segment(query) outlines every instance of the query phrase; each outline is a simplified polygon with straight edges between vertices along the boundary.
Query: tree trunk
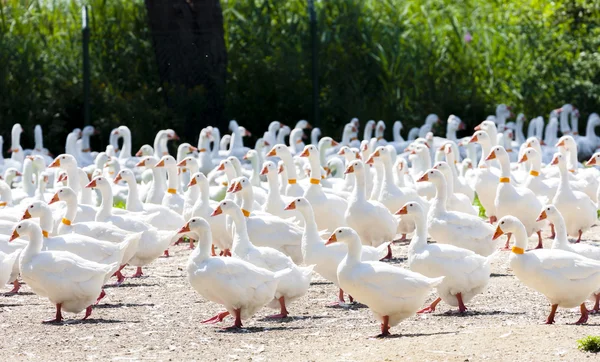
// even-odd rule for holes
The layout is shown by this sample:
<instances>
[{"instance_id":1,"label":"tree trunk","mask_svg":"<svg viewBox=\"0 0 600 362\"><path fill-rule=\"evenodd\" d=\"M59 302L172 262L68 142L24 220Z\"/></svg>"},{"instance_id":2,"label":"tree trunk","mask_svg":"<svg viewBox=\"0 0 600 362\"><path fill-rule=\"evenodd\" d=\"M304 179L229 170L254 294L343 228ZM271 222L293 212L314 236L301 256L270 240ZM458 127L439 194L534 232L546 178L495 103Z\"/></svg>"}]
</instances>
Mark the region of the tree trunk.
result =
<instances>
[{"instance_id":1,"label":"tree trunk","mask_svg":"<svg viewBox=\"0 0 600 362\"><path fill-rule=\"evenodd\" d=\"M201 128L211 125L216 126L224 130L227 126L224 116L224 105L227 57L225 46L222 11L219 0L145 0L158 67L160 79L166 91L167 101L176 114L183 116L185 120L185 128L183 138L195 144Z\"/></svg>"}]
</instances>

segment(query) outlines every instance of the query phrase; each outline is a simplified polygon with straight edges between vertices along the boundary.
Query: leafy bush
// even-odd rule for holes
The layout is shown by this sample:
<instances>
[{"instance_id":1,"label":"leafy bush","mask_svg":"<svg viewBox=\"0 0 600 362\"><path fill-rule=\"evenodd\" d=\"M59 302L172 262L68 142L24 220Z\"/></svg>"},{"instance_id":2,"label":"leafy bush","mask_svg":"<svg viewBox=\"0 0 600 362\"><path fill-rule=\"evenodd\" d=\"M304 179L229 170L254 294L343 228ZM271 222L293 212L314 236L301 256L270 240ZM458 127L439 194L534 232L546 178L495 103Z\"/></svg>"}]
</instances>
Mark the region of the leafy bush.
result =
<instances>
[{"instance_id":1,"label":"leafy bush","mask_svg":"<svg viewBox=\"0 0 600 362\"><path fill-rule=\"evenodd\" d=\"M588 352L596 353L600 352L600 336L587 336L577 341L578 345L578 348L583 351Z\"/></svg>"},{"instance_id":2,"label":"leafy bush","mask_svg":"<svg viewBox=\"0 0 600 362\"><path fill-rule=\"evenodd\" d=\"M531 117L544 114L568 101L581 109L582 119L600 108L600 4L582 0L559 0L552 2L532 0L504 1L468 0L338 0L316 2L318 17L318 46L321 126L325 133L338 132L350 118L395 120L400 118L407 128L420 123L428 113L436 113L444 119L453 112L472 125L493 112L497 103L507 103ZM6 138L13 123L18 121L29 131L38 123L44 127L46 146L55 152L63 150L65 133L82 125L81 45L80 1L72 0L0 0L0 133ZM269 122L276 119L292 124L300 118L311 119L311 62L310 33L306 0L221 0L224 13L229 72L226 93L227 117L236 119L253 131L263 131ZM160 84L143 1L87 0L92 9L92 120L104 133L94 146L104 146L110 129L122 123L134 128L134 147L151 140L157 129L167 127L179 130L190 107L205 107L202 91L194 92L174 108L168 108L163 96L169 85ZM31 145L33 136L31 131L23 139L24 145ZM196 135L185 135L188 141L196 141Z\"/></svg>"}]
</instances>

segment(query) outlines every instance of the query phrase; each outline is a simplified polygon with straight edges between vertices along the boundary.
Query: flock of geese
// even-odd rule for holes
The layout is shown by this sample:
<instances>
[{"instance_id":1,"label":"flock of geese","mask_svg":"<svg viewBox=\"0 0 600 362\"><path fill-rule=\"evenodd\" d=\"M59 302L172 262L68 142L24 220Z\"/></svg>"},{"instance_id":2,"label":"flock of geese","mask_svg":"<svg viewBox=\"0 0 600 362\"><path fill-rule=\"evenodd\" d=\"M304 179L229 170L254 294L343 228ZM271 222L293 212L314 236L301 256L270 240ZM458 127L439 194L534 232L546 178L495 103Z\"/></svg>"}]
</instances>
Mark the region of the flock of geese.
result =
<instances>
[{"instance_id":1,"label":"flock of geese","mask_svg":"<svg viewBox=\"0 0 600 362\"><path fill-rule=\"evenodd\" d=\"M244 137L251 134L234 120L229 123L230 134L221 136L218 128L208 127L200 132L198 144L179 143L176 158L169 154L167 142L180 139L172 129L159 131L152 145L145 145L132 155L132 133L125 125L112 130L105 152L91 152L89 139L97 133L92 126L74 130L67 136L65 153L53 158L43 144L42 129L35 127L35 148L25 150L20 146L21 124L12 126L10 159L0 158L3 179L0 183L0 282L13 284L12 293L18 293L22 283L57 307L53 322L62 322L62 312L79 313L85 310L85 320L105 294L103 287L114 277L116 285L145 274L143 268L168 252L169 246L183 242L191 248L187 269L190 284L203 298L223 306L225 311L202 323L217 323L232 315L235 329L265 306L279 311L270 318L284 318L293 312L293 302L306 295L314 271L340 288L335 304L357 301L366 305L381 324L381 336L390 335L389 329L416 313L432 313L441 301L465 312L470 301L485 290L490 278L490 264L502 248L509 251L510 268L523 284L546 296L552 307L546 323L554 323L557 307L582 309L578 324L587 322L589 313L600 312L600 245L582 240L582 234L597 221L600 171L593 165L600 165L600 138L593 132L600 119L594 112L587 121L585 137L578 134L578 110L568 104L551 112L547 124L541 116L528 121L527 139L523 132L525 115L515 117L508 106L498 105L495 114L479 124L470 137L457 138L457 132L466 126L456 115L448 117L445 137L433 136L440 117L430 114L421 127L410 129L407 140L401 136L402 122L393 123L393 140L385 140L385 122L367 121L361 138L358 118L345 125L340 142L324 136L306 121L299 121L293 129L275 120L251 148L244 146ZM408 239L408 270L385 262L392 257L391 243ZM554 240L551 249L543 249L541 231L549 225ZM423 305L433 291L438 297L430 306ZM485 209L485 219L479 215L476 199ZM137 268L127 277L126 266ZM594 304L590 312L585 305L588 299ZM112 206L123 202L124 209ZM506 233L506 242L497 240Z\"/></svg>"}]
</instances>

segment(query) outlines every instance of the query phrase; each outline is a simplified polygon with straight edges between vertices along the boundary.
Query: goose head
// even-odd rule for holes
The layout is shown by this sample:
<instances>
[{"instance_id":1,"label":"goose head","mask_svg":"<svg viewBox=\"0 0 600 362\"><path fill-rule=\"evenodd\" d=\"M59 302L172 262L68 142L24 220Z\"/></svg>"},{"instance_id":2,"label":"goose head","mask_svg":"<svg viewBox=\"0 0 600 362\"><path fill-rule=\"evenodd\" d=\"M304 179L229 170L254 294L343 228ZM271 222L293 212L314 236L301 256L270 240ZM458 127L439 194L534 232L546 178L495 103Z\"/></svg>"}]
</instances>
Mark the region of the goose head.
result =
<instances>
[{"instance_id":1,"label":"goose head","mask_svg":"<svg viewBox=\"0 0 600 362\"><path fill-rule=\"evenodd\" d=\"M351 228L347 227L339 227L332 233L325 245L329 245L336 242L342 242L348 244L352 244L358 237L357 233Z\"/></svg>"},{"instance_id":2,"label":"goose head","mask_svg":"<svg viewBox=\"0 0 600 362\"><path fill-rule=\"evenodd\" d=\"M251 183L250 182L245 176L240 176L242 177L235 178L232 182L227 191L228 192L235 193L240 192L244 193L246 191L251 187Z\"/></svg>"},{"instance_id":3,"label":"goose head","mask_svg":"<svg viewBox=\"0 0 600 362\"><path fill-rule=\"evenodd\" d=\"M526 235L526 230L524 225L520 222L518 218L513 216L509 215L503 217L498 221L495 233L492 240L494 240L505 234L511 234L519 232L523 235Z\"/></svg>"},{"instance_id":4,"label":"goose head","mask_svg":"<svg viewBox=\"0 0 600 362\"><path fill-rule=\"evenodd\" d=\"M237 212L241 213L241 209L234 201L228 200L222 200L211 214L211 217L213 217L221 214L232 215L237 211Z\"/></svg>"},{"instance_id":5,"label":"goose head","mask_svg":"<svg viewBox=\"0 0 600 362\"><path fill-rule=\"evenodd\" d=\"M321 132L320 128L316 127L312 129L311 134L311 143L313 144L317 144L321 136Z\"/></svg>"},{"instance_id":6,"label":"goose head","mask_svg":"<svg viewBox=\"0 0 600 362\"><path fill-rule=\"evenodd\" d=\"M10 186L15 178L23 175L22 174L22 173L15 168L9 167L11 168L6 169L3 176L5 182Z\"/></svg>"},{"instance_id":7,"label":"goose head","mask_svg":"<svg viewBox=\"0 0 600 362\"><path fill-rule=\"evenodd\" d=\"M275 174L276 176L278 169L277 171L277 167L274 162L270 161L266 161L265 163L264 161L263 167L260 173L260 175Z\"/></svg>"},{"instance_id":8,"label":"goose head","mask_svg":"<svg viewBox=\"0 0 600 362\"><path fill-rule=\"evenodd\" d=\"M502 162L503 161L509 162L509 157L504 147L500 146L496 146L494 147L493 147L488 155L485 160L488 161L492 160L497 159Z\"/></svg>"},{"instance_id":9,"label":"goose head","mask_svg":"<svg viewBox=\"0 0 600 362\"><path fill-rule=\"evenodd\" d=\"M254 162L258 161L258 154L256 150L252 150L252 149L248 151L243 157L244 160L248 160L252 162Z\"/></svg>"},{"instance_id":10,"label":"goose head","mask_svg":"<svg viewBox=\"0 0 600 362\"><path fill-rule=\"evenodd\" d=\"M555 146L556 147L563 147L567 150L576 150L577 148L577 144L572 136L568 135L563 135L558 141Z\"/></svg>"},{"instance_id":11,"label":"goose head","mask_svg":"<svg viewBox=\"0 0 600 362\"><path fill-rule=\"evenodd\" d=\"M305 120L301 120L297 122L295 126L295 129L310 129L312 128L311 124L307 121Z\"/></svg>"},{"instance_id":12,"label":"goose head","mask_svg":"<svg viewBox=\"0 0 600 362\"><path fill-rule=\"evenodd\" d=\"M160 167L169 168L176 168L177 164L177 163L174 157L170 155L164 155L160 160L155 166L157 168L162 168Z\"/></svg>"},{"instance_id":13,"label":"goose head","mask_svg":"<svg viewBox=\"0 0 600 362\"><path fill-rule=\"evenodd\" d=\"M429 169L416 181L419 182L431 182L436 185L441 185L445 182L445 178L441 171L440 171L436 169Z\"/></svg>"},{"instance_id":14,"label":"goose head","mask_svg":"<svg viewBox=\"0 0 600 362\"><path fill-rule=\"evenodd\" d=\"M176 165L179 167L192 167L192 169L195 169L197 166L198 161L197 160L194 156L187 156ZM193 166L196 165L196 167Z\"/></svg>"},{"instance_id":15,"label":"goose head","mask_svg":"<svg viewBox=\"0 0 600 362\"><path fill-rule=\"evenodd\" d=\"M376 130L376 137L383 137L386 127L385 123L383 120L379 120L377 123Z\"/></svg>"},{"instance_id":16,"label":"goose head","mask_svg":"<svg viewBox=\"0 0 600 362\"><path fill-rule=\"evenodd\" d=\"M527 147L524 151L521 157L518 161L520 163L526 162L528 161L532 162L536 160L539 160L540 156L538 152L533 148L531 147Z\"/></svg>"},{"instance_id":17,"label":"goose head","mask_svg":"<svg viewBox=\"0 0 600 362\"><path fill-rule=\"evenodd\" d=\"M294 128L291 132L289 139L290 146L293 147L297 144L301 144L303 143L303 139L305 136L302 128Z\"/></svg>"},{"instance_id":18,"label":"goose head","mask_svg":"<svg viewBox=\"0 0 600 362\"><path fill-rule=\"evenodd\" d=\"M539 221L547 219L552 223L554 223L559 220L559 217L563 217L562 216L559 211L554 205L550 204L548 204L543 207L536 221L540 222Z\"/></svg>"},{"instance_id":19,"label":"goose head","mask_svg":"<svg viewBox=\"0 0 600 362\"><path fill-rule=\"evenodd\" d=\"M144 156L136 165L136 167L145 167L149 169L151 169L155 168L159 161L159 160L154 157L150 155L151 156Z\"/></svg>"},{"instance_id":20,"label":"goose head","mask_svg":"<svg viewBox=\"0 0 600 362\"><path fill-rule=\"evenodd\" d=\"M485 131L489 134L493 133L497 133L497 127L495 123L493 121L485 120L478 125L474 128L476 131L481 130Z\"/></svg>"},{"instance_id":21,"label":"goose head","mask_svg":"<svg viewBox=\"0 0 600 362\"><path fill-rule=\"evenodd\" d=\"M308 157L309 159L315 157L317 157L319 154L317 147L313 145L306 145L303 151L299 156L302 157Z\"/></svg>"},{"instance_id":22,"label":"goose head","mask_svg":"<svg viewBox=\"0 0 600 362\"><path fill-rule=\"evenodd\" d=\"M166 129L168 130L165 130L165 133L167 140L177 140L181 139L179 137L174 130L170 129Z\"/></svg>"},{"instance_id":23,"label":"goose head","mask_svg":"<svg viewBox=\"0 0 600 362\"><path fill-rule=\"evenodd\" d=\"M554 154L552 160L550 164L552 165L556 165L561 169L565 168L566 170L566 161L565 157L562 153L558 152Z\"/></svg>"},{"instance_id":24,"label":"goose head","mask_svg":"<svg viewBox=\"0 0 600 362\"><path fill-rule=\"evenodd\" d=\"M298 210L301 214L305 215L307 212L312 211L312 206L308 200L303 197L298 197L289 203L284 209L285 210Z\"/></svg>"},{"instance_id":25,"label":"goose head","mask_svg":"<svg viewBox=\"0 0 600 362\"><path fill-rule=\"evenodd\" d=\"M77 167L77 162L76 158L72 155L68 154L62 154L58 156L57 156L52 163L48 166L49 168L58 167L65 169L71 167Z\"/></svg>"},{"instance_id":26,"label":"goose head","mask_svg":"<svg viewBox=\"0 0 600 362\"><path fill-rule=\"evenodd\" d=\"M52 204L60 201L69 202L73 200L77 203L77 194L69 187L64 186L59 188L58 188L49 203L50 204Z\"/></svg>"},{"instance_id":27,"label":"goose head","mask_svg":"<svg viewBox=\"0 0 600 362\"><path fill-rule=\"evenodd\" d=\"M446 177L448 177L452 175L452 172L450 167L448 163L443 161L439 161L441 162L437 162L432 168L436 170L438 170Z\"/></svg>"},{"instance_id":28,"label":"goose head","mask_svg":"<svg viewBox=\"0 0 600 362\"><path fill-rule=\"evenodd\" d=\"M182 158L190 154L198 151L198 149L190 144L188 143L182 143L178 146L178 150L177 152L178 156L181 156Z\"/></svg>"},{"instance_id":29,"label":"goose head","mask_svg":"<svg viewBox=\"0 0 600 362\"><path fill-rule=\"evenodd\" d=\"M586 166L600 165L600 152L595 152L591 157L586 163Z\"/></svg>"},{"instance_id":30,"label":"goose head","mask_svg":"<svg viewBox=\"0 0 600 362\"><path fill-rule=\"evenodd\" d=\"M199 185L201 186L206 185L208 184L208 180L204 174L200 172L196 172L191 178L187 186L190 187L195 185Z\"/></svg>"},{"instance_id":31,"label":"goose head","mask_svg":"<svg viewBox=\"0 0 600 362\"><path fill-rule=\"evenodd\" d=\"M120 181L122 180L129 184L133 183L137 183L134 175L132 171L128 169L121 169L115 178L113 182L116 184Z\"/></svg>"},{"instance_id":32,"label":"goose head","mask_svg":"<svg viewBox=\"0 0 600 362\"><path fill-rule=\"evenodd\" d=\"M270 145L268 141L267 141L263 138L258 138L255 144L255 147L254 147L256 151L262 153L264 148Z\"/></svg>"},{"instance_id":33,"label":"goose head","mask_svg":"<svg viewBox=\"0 0 600 362\"><path fill-rule=\"evenodd\" d=\"M41 235L42 231L39 225L38 225L32 221L28 220L23 220L18 223L15 227L9 240L12 241L23 236L28 236L30 241L32 235Z\"/></svg>"},{"instance_id":34,"label":"goose head","mask_svg":"<svg viewBox=\"0 0 600 362\"><path fill-rule=\"evenodd\" d=\"M268 131L274 134L281 128L281 123L277 121L274 121L270 123L268 127Z\"/></svg>"},{"instance_id":35,"label":"goose head","mask_svg":"<svg viewBox=\"0 0 600 362\"><path fill-rule=\"evenodd\" d=\"M483 143L490 142L490 138L487 132L486 132L482 130L477 130L473 135L469 141L469 143L477 143L481 144Z\"/></svg>"},{"instance_id":36,"label":"goose head","mask_svg":"<svg viewBox=\"0 0 600 362\"><path fill-rule=\"evenodd\" d=\"M438 115L434 114L430 114L426 117L425 121L425 125L433 126L432 125L434 124L442 122Z\"/></svg>"},{"instance_id":37,"label":"goose head","mask_svg":"<svg viewBox=\"0 0 600 362\"><path fill-rule=\"evenodd\" d=\"M285 145L280 144L272 147L268 154L267 152L267 157L277 157L282 158L282 156L287 156L291 157L291 154L289 150Z\"/></svg>"},{"instance_id":38,"label":"goose head","mask_svg":"<svg viewBox=\"0 0 600 362\"><path fill-rule=\"evenodd\" d=\"M405 217L413 218L418 217L423 217L424 215L424 210L421 205L418 204L420 203L412 202L408 202L399 209L395 214L396 215L400 215L404 218Z\"/></svg>"},{"instance_id":39,"label":"goose head","mask_svg":"<svg viewBox=\"0 0 600 362\"><path fill-rule=\"evenodd\" d=\"M191 232L195 233L200 236L200 235L204 235L211 230L209 223L204 219L200 217L193 217L182 227L176 232L179 234L187 233Z\"/></svg>"}]
</instances>

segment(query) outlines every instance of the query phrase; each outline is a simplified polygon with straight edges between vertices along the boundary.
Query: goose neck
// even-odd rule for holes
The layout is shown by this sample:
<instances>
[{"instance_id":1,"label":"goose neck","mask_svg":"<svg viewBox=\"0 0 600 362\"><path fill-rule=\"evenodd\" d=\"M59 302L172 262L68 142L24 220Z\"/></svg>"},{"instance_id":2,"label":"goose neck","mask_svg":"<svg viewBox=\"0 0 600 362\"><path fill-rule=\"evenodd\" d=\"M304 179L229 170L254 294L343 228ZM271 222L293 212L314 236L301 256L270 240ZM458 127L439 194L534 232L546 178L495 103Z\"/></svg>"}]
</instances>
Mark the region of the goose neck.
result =
<instances>
[{"instance_id":1,"label":"goose neck","mask_svg":"<svg viewBox=\"0 0 600 362\"><path fill-rule=\"evenodd\" d=\"M138 191L137 184L134 179L127 181L128 193L126 201L126 208L128 211L139 212L143 211L144 209L139 196Z\"/></svg>"},{"instance_id":2,"label":"goose neck","mask_svg":"<svg viewBox=\"0 0 600 362\"><path fill-rule=\"evenodd\" d=\"M233 238L232 251L238 255L244 255L240 252L245 250L250 247L250 242L247 229L246 220L243 214L241 209L235 208L232 213L229 214L235 227L234 237Z\"/></svg>"},{"instance_id":3,"label":"goose neck","mask_svg":"<svg viewBox=\"0 0 600 362\"><path fill-rule=\"evenodd\" d=\"M131 154L132 145L131 144L131 134L128 132L121 132L121 133L123 140L123 145L120 153L119 156L120 159L128 159L132 157Z\"/></svg>"},{"instance_id":4,"label":"goose neck","mask_svg":"<svg viewBox=\"0 0 600 362\"><path fill-rule=\"evenodd\" d=\"M168 182L168 189L170 193L175 193L177 192L179 185L179 178L178 176L176 167L172 165L168 165L166 168L168 177L167 184ZM175 192L172 192L172 190L175 190Z\"/></svg>"},{"instance_id":5,"label":"goose neck","mask_svg":"<svg viewBox=\"0 0 600 362\"><path fill-rule=\"evenodd\" d=\"M353 264L360 263L361 260L362 248L361 240L359 239L358 235L353 235L351 240L347 244L348 249L348 253L346 257L346 262L349 264Z\"/></svg>"},{"instance_id":6,"label":"goose neck","mask_svg":"<svg viewBox=\"0 0 600 362\"><path fill-rule=\"evenodd\" d=\"M296 170L291 154L284 152L283 151L280 157L283 161L285 165L285 168L288 180L295 180L297 179L297 175Z\"/></svg>"},{"instance_id":7,"label":"goose neck","mask_svg":"<svg viewBox=\"0 0 600 362\"><path fill-rule=\"evenodd\" d=\"M556 235L553 241L552 249L559 249L566 250L570 249L564 218L560 215L554 215L552 222L554 225Z\"/></svg>"},{"instance_id":8,"label":"goose neck","mask_svg":"<svg viewBox=\"0 0 600 362\"><path fill-rule=\"evenodd\" d=\"M66 223L61 221L61 225L69 226L68 224L73 221L76 217L78 209L77 200L75 197L70 197L64 201L66 201L66 211L63 219L66 219Z\"/></svg>"},{"instance_id":9,"label":"goose neck","mask_svg":"<svg viewBox=\"0 0 600 362\"><path fill-rule=\"evenodd\" d=\"M436 189L436 194L435 198L433 202L433 208L439 212L446 212L447 194L447 183L443 180L437 180L433 182Z\"/></svg>"},{"instance_id":10,"label":"goose neck","mask_svg":"<svg viewBox=\"0 0 600 362\"><path fill-rule=\"evenodd\" d=\"M251 212L253 209L254 196L253 193L252 186L248 186L242 190L241 195L241 201L242 199L241 205L242 211Z\"/></svg>"},{"instance_id":11,"label":"goose neck","mask_svg":"<svg viewBox=\"0 0 600 362\"><path fill-rule=\"evenodd\" d=\"M109 187L99 187L98 189L101 195L101 204L97 213L96 217L96 221L103 221L108 218L112 216L112 210L113 198L112 189Z\"/></svg>"},{"instance_id":12,"label":"goose neck","mask_svg":"<svg viewBox=\"0 0 600 362\"><path fill-rule=\"evenodd\" d=\"M36 230L32 233L30 233L29 237L29 241L23 252L23 257L22 255L21 263L28 260L31 260L32 257L38 254L42 251L43 241L43 236L40 229L37 225Z\"/></svg>"},{"instance_id":13,"label":"goose neck","mask_svg":"<svg viewBox=\"0 0 600 362\"><path fill-rule=\"evenodd\" d=\"M196 249L192 252L190 256L190 260L192 260L198 263L202 262L210 258L211 254L212 234L210 230L204 230L200 232L198 231L195 232L198 234L198 245Z\"/></svg>"},{"instance_id":14,"label":"goose neck","mask_svg":"<svg viewBox=\"0 0 600 362\"><path fill-rule=\"evenodd\" d=\"M366 180L365 175L363 170L355 170L354 172L355 186L352 192L352 198L358 201L366 201Z\"/></svg>"},{"instance_id":15,"label":"goose neck","mask_svg":"<svg viewBox=\"0 0 600 362\"><path fill-rule=\"evenodd\" d=\"M414 215L413 219L415 223L415 233L408 247L412 250L423 248L427 245L427 223L424 215Z\"/></svg>"}]
</instances>

